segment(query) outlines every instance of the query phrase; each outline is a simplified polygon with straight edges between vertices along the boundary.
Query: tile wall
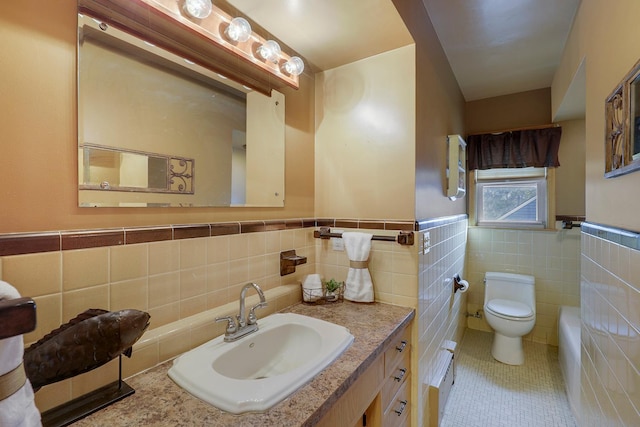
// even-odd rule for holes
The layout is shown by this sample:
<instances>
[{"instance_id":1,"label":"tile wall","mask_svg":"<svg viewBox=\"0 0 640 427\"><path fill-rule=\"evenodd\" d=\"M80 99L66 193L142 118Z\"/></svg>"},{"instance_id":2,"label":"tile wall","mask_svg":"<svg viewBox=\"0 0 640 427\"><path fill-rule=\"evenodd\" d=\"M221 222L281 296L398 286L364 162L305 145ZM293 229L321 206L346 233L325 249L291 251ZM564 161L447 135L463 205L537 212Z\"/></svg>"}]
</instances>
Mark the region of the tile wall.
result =
<instances>
[{"instance_id":1,"label":"tile wall","mask_svg":"<svg viewBox=\"0 0 640 427\"><path fill-rule=\"evenodd\" d=\"M504 272L533 275L536 281L536 323L533 331L523 338L534 341L558 346L557 329L557 320L558 310L561 305L580 306L580 229L546 231L493 229L474 227L470 227L467 249L467 278L469 285L467 310L471 313L482 312L484 301L484 274L488 271ZM484 319L468 317L469 328L492 331Z\"/></svg>"},{"instance_id":2,"label":"tile wall","mask_svg":"<svg viewBox=\"0 0 640 427\"><path fill-rule=\"evenodd\" d=\"M208 325L209 331L199 331L200 337L191 337L190 325L194 322L193 316L208 310L225 309L230 305L235 313L241 287L248 282L256 282L265 290L272 290L281 285L296 283L315 268L315 240L312 227L294 229L152 242L8 256L0 258L0 278L16 287L22 295L32 297L37 305L37 330L24 336L28 345L88 308L101 308L113 311L131 307L151 314L151 326L135 349L132 361L124 359L124 373L130 374L157 364L212 338L225 330L219 325ZM89 373L45 387L35 395L37 406L43 411L117 379L117 364L111 363ZM295 274L279 277L279 252L294 248L298 254L307 257L308 263L297 267ZM300 291L297 285L292 295L274 294L283 300L271 305L269 312L300 301ZM190 333L177 333L180 328L186 328Z\"/></svg>"},{"instance_id":3,"label":"tile wall","mask_svg":"<svg viewBox=\"0 0 640 427\"><path fill-rule=\"evenodd\" d=\"M328 277L345 278L348 267L346 253L329 250L330 241L313 237L315 226L339 226L343 228L364 228L375 234L397 235L399 230L414 230L414 222L402 222L315 219L307 220L176 226L143 229L95 230L83 232L56 232L28 235L0 235L0 279L11 283L24 296L32 297L37 303L38 325L35 331L25 335L26 346L88 308L101 308L114 311L125 308L133 308L149 312L151 316L150 328L136 344L132 359L123 358L123 374L127 377L178 355L224 332L224 325L213 321L215 317L236 314L240 289L247 282L256 282L265 290L269 306L259 316L280 310L301 300L300 282L305 275L318 271ZM377 301L414 307L416 281L416 246L403 246L393 242L374 242L369 264L376 287ZM118 366L115 360L89 373L43 387L36 395L37 408L44 411L116 380L118 375ZM280 277L279 252L295 248L297 255L307 256L307 263L296 267L296 273Z\"/></svg>"},{"instance_id":4,"label":"tile wall","mask_svg":"<svg viewBox=\"0 0 640 427\"><path fill-rule=\"evenodd\" d=\"M423 385L429 383L435 375L434 357L441 349L444 340L460 341L465 325L464 313L466 305L465 294L453 294L451 288L444 285L444 279L463 272L467 229L467 215L460 215L419 222L414 245L405 246L392 242L373 241L369 259L369 266L377 301L416 308L416 317L413 323L412 340L413 401L421 403L412 406L412 420L423 420L422 425L428 425L427 388ZM347 274L349 262L345 252L334 250L330 240L321 240L316 245L317 272L328 278L334 277L343 281ZM429 233L430 248L428 254L423 254L424 233ZM395 234L377 229L365 229L360 231L383 235Z\"/></svg>"},{"instance_id":5,"label":"tile wall","mask_svg":"<svg viewBox=\"0 0 640 427\"><path fill-rule=\"evenodd\" d=\"M419 260L418 249L420 240L419 233L414 233L414 245L401 245L396 242L382 241L372 241L368 266L372 279L376 301L418 309L417 301L419 284L418 267ZM316 272L320 274L326 279L335 278L340 281L345 280L349 267L349 260L345 251L333 249L332 240L319 240L316 245ZM380 230L378 227L358 230L376 235L397 236L397 231ZM415 319L412 323L412 342L417 342L417 329ZM416 363L416 347L412 345L412 370ZM416 419L416 405L411 405L411 419ZM359 224L365 228L374 224ZM412 384L415 396L416 387ZM413 373L411 378L416 378Z\"/></svg>"},{"instance_id":6,"label":"tile wall","mask_svg":"<svg viewBox=\"0 0 640 427\"><path fill-rule=\"evenodd\" d=\"M16 287L22 295L34 298L38 308L38 328L24 337L27 343L33 341L89 307L102 308L113 311L125 308L134 308L150 312L152 318L151 329L179 320L205 310L220 306L236 299L242 285L253 280L267 290L282 284L293 283L314 269L315 241L312 229L299 229L183 239L7 256L0 258L2 278ZM287 249L295 249L299 255L307 256L309 262L298 267L296 273L283 277L279 276L279 252Z\"/></svg>"},{"instance_id":7,"label":"tile wall","mask_svg":"<svg viewBox=\"0 0 640 427\"><path fill-rule=\"evenodd\" d=\"M417 243L413 245L401 245L395 242L373 240L371 244L368 268L370 272L374 286L375 300L380 302L411 307L416 307L418 282L417 271L418 255L416 251ZM326 280L333 278L339 281L345 281L349 268L349 260L345 250L334 250L332 240L318 239L316 246L316 271ZM396 236L397 232L372 229L360 229L359 231L376 235Z\"/></svg>"},{"instance_id":8,"label":"tile wall","mask_svg":"<svg viewBox=\"0 0 640 427\"><path fill-rule=\"evenodd\" d=\"M582 344L581 361L581 403L580 426L636 426L640 424L640 234L592 224L583 224L582 242L581 311L582 322L581 339Z\"/></svg>"},{"instance_id":9,"label":"tile wall","mask_svg":"<svg viewBox=\"0 0 640 427\"><path fill-rule=\"evenodd\" d=\"M414 351L414 367L417 374L413 376L417 384L417 418L422 425L429 425L429 416L431 409L428 405L428 385L436 380L439 372L438 353L444 351L442 347L445 339L460 343L465 327L465 316L467 293L453 293L451 282L445 281L457 274L465 277L465 249L467 242L467 228L468 222L466 214L420 223L420 240L417 248L419 261L418 270L419 277L417 313L416 317L417 345ZM426 234L430 243L427 254L423 249Z\"/></svg>"}]
</instances>

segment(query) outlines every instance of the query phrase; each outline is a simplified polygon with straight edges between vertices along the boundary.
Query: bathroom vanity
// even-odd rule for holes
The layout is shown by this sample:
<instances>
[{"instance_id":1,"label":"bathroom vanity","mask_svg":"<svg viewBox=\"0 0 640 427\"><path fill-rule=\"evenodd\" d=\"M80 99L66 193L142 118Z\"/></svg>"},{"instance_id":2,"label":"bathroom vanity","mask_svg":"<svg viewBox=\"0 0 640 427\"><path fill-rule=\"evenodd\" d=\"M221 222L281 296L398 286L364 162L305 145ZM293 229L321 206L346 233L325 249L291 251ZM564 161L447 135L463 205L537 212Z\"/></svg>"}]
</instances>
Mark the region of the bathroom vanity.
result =
<instances>
[{"instance_id":1,"label":"bathroom vanity","mask_svg":"<svg viewBox=\"0 0 640 427\"><path fill-rule=\"evenodd\" d=\"M411 398L411 382L410 377L411 369L411 327L403 327L393 340L385 346L384 350L347 391L340 400L336 402L319 422L319 426L333 427L341 425L351 426L390 427L410 426Z\"/></svg>"},{"instance_id":2,"label":"bathroom vanity","mask_svg":"<svg viewBox=\"0 0 640 427\"><path fill-rule=\"evenodd\" d=\"M409 425L410 415L409 396L411 392L410 376L411 354L410 336L412 320L415 314L414 309L378 303L362 304L346 302L322 305L297 304L282 311L314 317L347 327L355 337L354 343L332 364L287 398L266 412L235 415L224 412L194 397L173 382L166 374L173 361L166 362L126 380L137 392L133 395L78 422L73 426L132 426L155 425L234 426L275 425L307 426L318 425L362 425L362 416L367 416L367 426L390 426Z\"/></svg>"}]
</instances>

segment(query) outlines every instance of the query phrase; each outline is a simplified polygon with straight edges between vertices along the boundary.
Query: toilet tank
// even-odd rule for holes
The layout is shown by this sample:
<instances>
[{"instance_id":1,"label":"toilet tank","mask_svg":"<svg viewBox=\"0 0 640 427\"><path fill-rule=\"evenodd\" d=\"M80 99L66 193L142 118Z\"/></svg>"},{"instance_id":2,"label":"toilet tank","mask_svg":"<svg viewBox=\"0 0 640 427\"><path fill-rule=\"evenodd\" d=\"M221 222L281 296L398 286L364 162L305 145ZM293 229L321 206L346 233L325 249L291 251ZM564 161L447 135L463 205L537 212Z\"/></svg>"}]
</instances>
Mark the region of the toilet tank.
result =
<instances>
[{"instance_id":1,"label":"toilet tank","mask_svg":"<svg viewBox=\"0 0 640 427\"><path fill-rule=\"evenodd\" d=\"M485 304L492 299L503 299L521 302L529 306L535 311L535 277L529 275L495 272L485 272Z\"/></svg>"}]
</instances>

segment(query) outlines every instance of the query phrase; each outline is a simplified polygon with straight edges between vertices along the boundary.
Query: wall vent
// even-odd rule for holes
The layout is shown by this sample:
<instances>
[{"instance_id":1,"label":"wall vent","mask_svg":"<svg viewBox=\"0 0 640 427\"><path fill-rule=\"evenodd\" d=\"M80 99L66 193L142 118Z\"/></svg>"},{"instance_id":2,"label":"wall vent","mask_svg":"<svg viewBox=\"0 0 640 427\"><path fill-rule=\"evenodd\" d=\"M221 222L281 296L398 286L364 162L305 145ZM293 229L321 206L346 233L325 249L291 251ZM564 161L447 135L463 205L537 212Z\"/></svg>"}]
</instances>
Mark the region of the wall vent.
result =
<instances>
[{"instance_id":1,"label":"wall vent","mask_svg":"<svg viewBox=\"0 0 640 427\"><path fill-rule=\"evenodd\" d=\"M454 351L457 343L447 341L443 350L439 352L435 366L435 371L432 382L429 385L428 397L429 411L429 423L430 427L438 427L443 417L446 403L455 380Z\"/></svg>"}]
</instances>

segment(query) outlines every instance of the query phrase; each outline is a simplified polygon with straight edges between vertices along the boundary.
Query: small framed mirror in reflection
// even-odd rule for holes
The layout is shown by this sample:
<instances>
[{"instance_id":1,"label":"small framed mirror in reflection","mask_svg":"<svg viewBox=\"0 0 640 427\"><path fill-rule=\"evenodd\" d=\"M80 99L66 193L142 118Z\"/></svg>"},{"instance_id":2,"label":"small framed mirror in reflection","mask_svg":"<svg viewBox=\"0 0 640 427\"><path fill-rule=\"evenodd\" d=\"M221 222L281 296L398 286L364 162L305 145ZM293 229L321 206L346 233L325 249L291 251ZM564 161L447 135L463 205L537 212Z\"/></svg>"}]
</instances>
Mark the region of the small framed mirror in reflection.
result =
<instances>
[{"instance_id":1,"label":"small framed mirror in reflection","mask_svg":"<svg viewBox=\"0 0 640 427\"><path fill-rule=\"evenodd\" d=\"M640 83L640 70L638 70L630 83L630 92L629 90L630 98L630 137L631 161L634 162L640 160Z\"/></svg>"},{"instance_id":2,"label":"small framed mirror in reflection","mask_svg":"<svg viewBox=\"0 0 640 427\"><path fill-rule=\"evenodd\" d=\"M284 95L275 91L268 97L133 36L124 30L108 25L85 14L78 14L78 105L79 205L87 207L114 206L194 206L259 206L284 207Z\"/></svg>"},{"instance_id":3,"label":"small framed mirror in reflection","mask_svg":"<svg viewBox=\"0 0 640 427\"><path fill-rule=\"evenodd\" d=\"M139 152L123 148L105 147L89 144L82 144L79 148L80 161L83 161L82 170L83 174L80 178L80 190L102 190L115 191L190 194L195 194L195 160L162 154Z\"/></svg>"}]
</instances>

